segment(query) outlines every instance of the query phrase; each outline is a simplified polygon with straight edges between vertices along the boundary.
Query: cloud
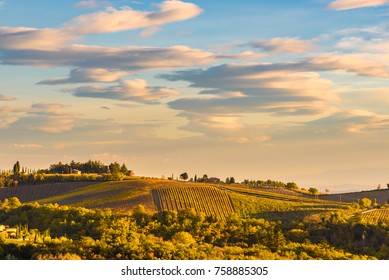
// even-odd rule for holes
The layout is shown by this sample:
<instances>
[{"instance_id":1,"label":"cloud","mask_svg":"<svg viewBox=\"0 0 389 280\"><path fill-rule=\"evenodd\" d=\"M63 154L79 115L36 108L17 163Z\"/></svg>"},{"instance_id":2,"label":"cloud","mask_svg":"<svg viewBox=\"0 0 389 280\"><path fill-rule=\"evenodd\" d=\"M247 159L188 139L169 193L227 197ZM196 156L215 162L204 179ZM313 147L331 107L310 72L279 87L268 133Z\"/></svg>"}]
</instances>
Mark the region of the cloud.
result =
<instances>
[{"instance_id":1,"label":"cloud","mask_svg":"<svg viewBox=\"0 0 389 280\"><path fill-rule=\"evenodd\" d=\"M299 40L298 38L281 38L277 37L279 38L274 38L266 40L255 40L248 43L248 45L254 48L259 48L269 52L288 53L303 53L313 49L312 42L310 41Z\"/></svg>"},{"instance_id":2,"label":"cloud","mask_svg":"<svg viewBox=\"0 0 389 280\"><path fill-rule=\"evenodd\" d=\"M142 31L140 35L141 35L142 38L148 38L155 34L161 30L161 27L157 26L153 27L147 28Z\"/></svg>"},{"instance_id":3,"label":"cloud","mask_svg":"<svg viewBox=\"0 0 389 280\"><path fill-rule=\"evenodd\" d=\"M71 130L76 127L80 115L77 113L69 111L66 106L58 103L36 103L29 106L0 106L0 129L10 128L12 126L17 127L19 131L27 130L36 131L40 131L50 133L59 133Z\"/></svg>"},{"instance_id":4,"label":"cloud","mask_svg":"<svg viewBox=\"0 0 389 280\"><path fill-rule=\"evenodd\" d=\"M343 38L338 42L337 47L344 49L348 49L368 52L375 53L382 53L387 54L387 50L389 49L389 38L382 38L383 36L384 35L380 34L380 38L373 38L368 40L362 37L347 37Z\"/></svg>"},{"instance_id":5,"label":"cloud","mask_svg":"<svg viewBox=\"0 0 389 280\"><path fill-rule=\"evenodd\" d=\"M145 28L158 28L163 25L168 23L186 20L199 15L202 11L199 7L194 4L180 1L166 1L156 6L160 11L138 11L134 10L129 7L123 7L119 9L112 8L107 8L105 11L81 15L68 21L62 26L58 28L43 28L43 29L24 27L0 27L0 49L9 50L43 50L50 51L62 49L65 44L79 39L88 34L108 33ZM95 1L84 1L77 3L86 6L98 3Z\"/></svg>"},{"instance_id":6,"label":"cloud","mask_svg":"<svg viewBox=\"0 0 389 280\"><path fill-rule=\"evenodd\" d=\"M3 64L16 65L49 66L70 66L78 68L108 69L124 71L167 69L178 67L185 67L206 64L215 61L215 57L212 53L184 46L162 47L108 47L77 45L68 45L59 50L46 51L42 50L5 50L1 51Z\"/></svg>"},{"instance_id":7,"label":"cloud","mask_svg":"<svg viewBox=\"0 0 389 280\"><path fill-rule=\"evenodd\" d=\"M41 131L51 133L58 133L71 130L75 127L79 114L68 110L67 106L57 103L37 103L28 107L18 106L0 106L0 129L8 128L11 126L19 126L20 129L33 130Z\"/></svg>"},{"instance_id":8,"label":"cloud","mask_svg":"<svg viewBox=\"0 0 389 280\"><path fill-rule=\"evenodd\" d=\"M100 68L95 69L91 68L87 69L78 68L71 70L69 78L63 79L49 79L38 82L37 84L52 85L64 84L73 83L84 83L99 82L106 83L115 82L119 80L124 77L129 75L129 72L112 70Z\"/></svg>"},{"instance_id":9,"label":"cloud","mask_svg":"<svg viewBox=\"0 0 389 280\"><path fill-rule=\"evenodd\" d=\"M159 9L159 11L136 11L129 7L124 7L117 9L111 7L102 12L98 12L79 16L69 21L65 25L65 29L73 30L81 34L86 34L107 33L123 31L162 25L173 22L182 21L198 16L203 11L197 5L180 1L174 1L164 1L163 3L156 5Z\"/></svg>"},{"instance_id":10,"label":"cloud","mask_svg":"<svg viewBox=\"0 0 389 280\"><path fill-rule=\"evenodd\" d=\"M261 54L250 51L243 51L245 52L230 54L224 54L216 55L216 58L219 59L232 59L249 60L261 58L266 57L266 55L265 54Z\"/></svg>"},{"instance_id":11,"label":"cloud","mask_svg":"<svg viewBox=\"0 0 389 280\"><path fill-rule=\"evenodd\" d=\"M376 61L371 60L371 56L366 57L362 54L322 54L310 58L305 61L307 67L311 68L313 70L320 71L343 70L347 72L354 73L361 76L374 77L389 78L389 69L386 65Z\"/></svg>"},{"instance_id":12,"label":"cloud","mask_svg":"<svg viewBox=\"0 0 389 280\"><path fill-rule=\"evenodd\" d=\"M16 98L7 96L3 95L5 94L0 94L0 101L11 101L16 100Z\"/></svg>"},{"instance_id":13,"label":"cloud","mask_svg":"<svg viewBox=\"0 0 389 280\"><path fill-rule=\"evenodd\" d=\"M197 69L180 71L158 76L171 81L185 81L190 83L190 87L201 89L197 96L190 96L177 99L167 104L171 109L180 111L179 116L188 119L188 124L180 128L193 132L199 132L210 137L236 143L250 143L267 141L273 137L268 132L269 128L262 124L262 119L267 118L269 114L277 117L288 116L300 116L309 118L331 114L339 110L333 106L338 103L340 99L331 81L323 78L317 73L307 70L300 64L289 65L246 63L238 64L224 64L206 69ZM248 114L254 114L249 123L245 123L244 117Z\"/></svg>"},{"instance_id":14,"label":"cloud","mask_svg":"<svg viewBox=\"0 0 389 280\"><path fill-rule=\"evenodd\" d=\"M329 4L328 7L329 9L338 10L346 10L359 8L368 7L372 7L384 5L389 3L389 1L387 0L338 0Z\"/></svg>"},{"instance_id":15,"label":"cloud","mask_svg":"<svg viewBox=\"0 0 389 280\"><path fill-rule=\"evenodd\" d=\"M20 148L28 148L26 149L35 148L42 148L45 146L38 144L13 144L13 147Z\"/></svg>"},{"instance_id":16,"label":"cloud","mask_svg":"<svg viewBox=\"0 0 389 280\"><path fill-rule=\"evenodd\" d=\"M264 126L258 125L248 125L241 122L239 115L231 114L213 114L211 115L194 112L182 112L177 116L184 117L190 121L187 125L180 127L181 129L193 132L200 133L205 137L215 139L219 142L233 143L237 144L258 143L269 141L272 138L264 132Z\"/></svg>"},{"instance_id":17,"label":"cloud","mask_svg":"<svg viewBox=\"0 0 389 280\"><path fill-rule=\"evenodd\" d=\"M15 106L0 106L0 129L4 129L9 127L9 126L17 121L25 115L28 110L28 108L27 107Z\"/></svg>"},{"instance_id":18,"label":"cloud","mask_svg":"<svg viewBox=\"0 0 389 280\"><path fill-rule=\"evenodd\" d=\"M66 106L58 103L37 103L28 108L19 108L24 114L20 116L17 120L18 125L24 129L30 130L34 130L49 133L59 133L72 130L76 125L79 114L69 111ZM16 126L16 120L15 123Z\"/></svg>"},{"instance_id":19,"label":"cloud","mask_svg":"<svg viewBox=\"0 0 389 280\"><path fill-rule=\"evenodd\" d=\"M95 85L93 86L85 86L76 88L68 91L73 92L73 95L79 97L100 98L109 99L131 101L140 103L149 104L157 102L162 99L179 95L179 92L163 87L149 86L145 80L141 79L137 79L133 80L126 80L121 82L116 86L107 87Z\"/></svg>"},{"instance_id":20,"label":"cloud","mask_svg":"<svg viewBox=\"0 0 389 280\"><path fill-rule=\"evenodd\" d=\"M0 51L9 49L10 50L41 50L52 51L57 50L63 47L65 43L71 40L77 40L80 36L74 33L67 30L49 28L41 29L22 27L0 27Z\"/></svg>"},{"instance_id":21,"label":"cloud","mask_svg":"<svg viewBox=\"0 0 389 280\"><path fill-rule=\"evenodd\" d=\"M320 113L327 108L324 104L339 101L339 98L330 81L322 78L317 73L297 70L290 66L285 69L282 65L258 64L225 64L209 68L205 70L199 69L194 70L178 71L171 74L160 75L160 77L173 81L186 81L191 83L191 87L211 89L211 91L201 91L202 97L183 98L170 102L169 106L174 109L181 110L190 110L202 112L225 113L266 112L272 112L278 114L307 114ZM208 96L203 95L208 92Z\"/></svg>"},{"instance_id":22,"label":"cloud","mask_svg":"<svg viewBox=\"0 0 389 280\"><path fill-rule=\"evenodd\" d=\"M317 133L321 134L325 133L330 135L334 133L344 132L348 133L359 134L363 133L366 134L379 131L389 131L389 115L379 115L375 113L363 110L350 110L348 111L342 111L327 117L316 120L311 122L307 124L311 129Z\"/></svg>"},{"instance_id":23,"label":"cloud","mask_svg":"<svg viewBox=\"0 0 389 280\"><path fill-rule=\"evenodd\" d=\"M83 0L85 1L81 1L76 4L75 7L81 9L94 9L107 6L109 5L109 3L108 1L94 0Z\"/></svg>"}]
</instances>

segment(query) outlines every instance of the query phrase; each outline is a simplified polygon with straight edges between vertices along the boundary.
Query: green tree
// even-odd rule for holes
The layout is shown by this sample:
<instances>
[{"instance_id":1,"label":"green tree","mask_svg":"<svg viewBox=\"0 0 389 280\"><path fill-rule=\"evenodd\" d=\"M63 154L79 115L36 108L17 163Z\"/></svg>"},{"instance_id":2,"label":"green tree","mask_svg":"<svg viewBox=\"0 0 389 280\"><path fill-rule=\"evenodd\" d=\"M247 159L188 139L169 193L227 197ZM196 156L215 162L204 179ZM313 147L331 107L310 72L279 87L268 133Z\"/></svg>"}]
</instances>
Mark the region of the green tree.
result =
<instances>
[{"instance_id":1,"label":"green tree","mask_svg":"<svg viewBox=\"0 0 389 280\"><path fill-rule=\"evenodd\" d=\"M297 190L298 188L297 184L294 182L289 182L286 184L286 188L289 189L293 190Z\"/></svg>"},{"instance_id":2,"label":"green tree","mask_svg":"<svg viewBox=\"0 0 389 280\"><path fill-rule=\"evenodd\" d=\"M189 176L188 176L187 172L185 172L180 175L180 179L185 180L187 180Z\"/></svg>"},{"instance_id":3,"label":"green tree","mask_svg":"<svg viewBox=\"0 0 389 280\"><path fill-rule=\"evenodd\" d=\"M109 165L109 169L112 174L119 173L121 168L121 167L119 163L115 162L116 163L112 163Z\"/></svg>"},{"instance_id":4,"label":"green tree","mask_svg":"<svg viewBox=\"0 0 389 280\"><path fill-rule=\"evenodd\" d=\"M127 174L129 170L128 169L124 163L123 163L121 167L120 168L120 172L124 174Z\"/></svg>"},{"instance_id":5,"label":"green tree","mask_svg":"<svg viewBox=\"0 0 389 280\"><path fill-rule=\"evenodd\" d=\"M372 202L370 199L366 198L363 198L359 200L359 204L361 208L366 208L370 206L371 206Z\"/></svg>"},{"instance_id":6,"label":"green tree","mask_svg":"<svg viewBox=\"0 0 389 280\"><path fill-rule=\"evenodd\" d=\"M235 180L234 177L230 177L230 184L235 184Z\"/></svg>"}]
</instances>

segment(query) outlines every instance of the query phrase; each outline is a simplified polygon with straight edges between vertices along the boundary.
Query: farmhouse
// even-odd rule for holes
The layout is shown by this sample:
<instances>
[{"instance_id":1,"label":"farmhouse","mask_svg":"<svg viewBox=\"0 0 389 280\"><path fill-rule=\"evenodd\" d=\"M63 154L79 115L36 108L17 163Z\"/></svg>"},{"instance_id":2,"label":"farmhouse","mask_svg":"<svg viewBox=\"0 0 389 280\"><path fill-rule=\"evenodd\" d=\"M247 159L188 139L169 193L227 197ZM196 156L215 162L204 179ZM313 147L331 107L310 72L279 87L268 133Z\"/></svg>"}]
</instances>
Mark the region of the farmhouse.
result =
<instances>
[{"instance_id":1,"label":"farmhouse","mask_svg":"<svg viewBox=\"0 0 389 280\"><path fill-rule=\"evenodd\" d=\"M72 174L77 174L77 175L81 174L81 171L77 169L73 169L72 172Z\"/></svg>"},{"instance_id":2,"label":"farmhouse","mask_svg":"<svg viewBox=\"0 0 389 280\"><path fill-rule=\"evenodd\" d=\"M216 183L220 183L220 179L215 177L212 177L208 179L208 182Z\"/></svg>"}]
</instances>

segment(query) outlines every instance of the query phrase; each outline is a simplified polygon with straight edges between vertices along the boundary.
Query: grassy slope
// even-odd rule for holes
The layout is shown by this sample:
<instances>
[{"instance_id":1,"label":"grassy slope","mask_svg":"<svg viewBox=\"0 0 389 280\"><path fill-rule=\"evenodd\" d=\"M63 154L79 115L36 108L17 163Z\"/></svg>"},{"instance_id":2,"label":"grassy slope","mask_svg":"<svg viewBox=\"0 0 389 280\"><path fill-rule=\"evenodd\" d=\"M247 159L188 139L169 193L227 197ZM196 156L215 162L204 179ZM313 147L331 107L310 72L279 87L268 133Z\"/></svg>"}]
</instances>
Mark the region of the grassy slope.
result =
<instances>
[{"instance_id":1,"label":"grassy slope","mask_svg":"<svg viewBox=\"0 0 389 280\"><path fill-rule=\"evenodd\" d=\"M204 186L213 186L227 192L231 199L235 211L239 214L248 215L279 220L300 220L307 216L341 208L345 205L331 201L324 201L316 200L299 196L288 195L258 190L249 190L238 185L230 185L226 186L211 184L182 182L163 180L133 178L135 179L117 182L106 182L86 184L76 187L66 186L66 182L56 186L56 195L45 197L40 196L29 201L36 201L40 203L57 203L61 205L68 205L79 206L89 208L111 208L116 211L129 211L134 207L140 204L144 205L147 211L151 213L156 211L151 192L154 189L161 189L191 186L195 187ZM43 188L43 186L30 186L29 189L34 188ZM21 195L27 189L20 188Z\"/></svg>"}]
</instances>

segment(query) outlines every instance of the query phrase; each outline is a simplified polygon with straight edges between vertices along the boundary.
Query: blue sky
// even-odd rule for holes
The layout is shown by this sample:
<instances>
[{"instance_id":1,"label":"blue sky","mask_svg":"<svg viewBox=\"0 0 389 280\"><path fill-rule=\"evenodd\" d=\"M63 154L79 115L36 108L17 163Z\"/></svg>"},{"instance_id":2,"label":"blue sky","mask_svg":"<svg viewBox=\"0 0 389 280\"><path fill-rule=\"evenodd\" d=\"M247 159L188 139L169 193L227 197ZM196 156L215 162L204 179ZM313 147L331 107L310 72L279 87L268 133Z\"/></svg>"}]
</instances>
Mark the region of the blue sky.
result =
<instances>
[{"instance_id":1,"label":"blue sky","mask_svg":"<svg viewBox=\"0 0 389 280\"><path fill-rule=\"evenodd\" d=\"M239 179L273 179L342 190L336 185L349 184L360 187L369 187L389 182L389 81L389 24L389 0L210 1L110 1L106 0L68 1L40 1L2 0L0 6L0 168L9 168L17 160L30 168L45 168L52 162L95 159L108 163L114 161L125 162L140 175L159 177L164 174L188 172L190 176L206 174L223 178L233 176ZM366 173L363 179L349 174L360 174L362 169Z\"/></svg>"}]
</instances>

